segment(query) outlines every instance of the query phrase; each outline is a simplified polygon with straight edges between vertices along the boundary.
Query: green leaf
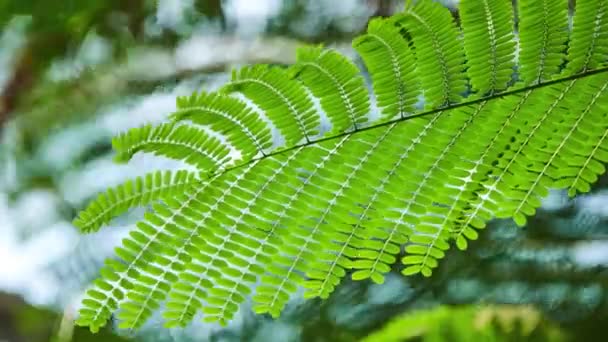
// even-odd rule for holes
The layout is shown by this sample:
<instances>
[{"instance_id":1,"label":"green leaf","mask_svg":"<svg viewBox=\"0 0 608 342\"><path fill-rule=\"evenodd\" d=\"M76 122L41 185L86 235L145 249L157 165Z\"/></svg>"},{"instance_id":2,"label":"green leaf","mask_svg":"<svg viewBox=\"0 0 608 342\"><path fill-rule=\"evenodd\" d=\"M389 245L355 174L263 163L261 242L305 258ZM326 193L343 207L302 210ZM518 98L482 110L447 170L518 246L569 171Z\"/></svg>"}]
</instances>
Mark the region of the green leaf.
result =
<instances>
[{"instance_id":1,"label":"green leaf","mask_svg":"<svg viewBox=\"0 0 608 342\"><path fill-rule=\"evenodd\" d=\"M461 21L457 26L448 10L433 0L420 0L392 18L371 20L367 32L353 42L373 83L371 95L354 63L335 51L314 47L301 48L297 63L286 70L266 65L250 66L235 70L231 81L217 93L201 93L179 99L173 122L136 128L118 136L113 142L122 160L142 151L187 162L203 171L200 181L185 173L154 174L122 185L101 196L75 220L83 231L92 231L133 206L152 203L152 209L116 250L117 258L108 260L84 301L79 322L97 331L118 309L122 327L139 328L166 301L163 316L168 327L186 326L200 310L207 320L224 324L231 319L250 295L254 311L277 317L300 286L305 288L305 297L329 298L345 276L382 283L399 258L404 266L401 274L430 276L453 243L463 251L492 218L511 218L523 226L541 205L541 200L553 188L567 188L570 194L587 191L605 170L608 159L608 70L606 62L608 27L604 22L607 1L577 0L571 33L568 24L568 4L564 1L519 0L516 19L508 2L495 0L461 0ZM519 51L516 55L512 22L518 22ZM379 115L370 115L371 103L377 103ZM569 32L575 40L565 47ZM598 18L586 23L579 18ZM249 102L235 99L237 93Z\"/></svg>"}]
</instances>

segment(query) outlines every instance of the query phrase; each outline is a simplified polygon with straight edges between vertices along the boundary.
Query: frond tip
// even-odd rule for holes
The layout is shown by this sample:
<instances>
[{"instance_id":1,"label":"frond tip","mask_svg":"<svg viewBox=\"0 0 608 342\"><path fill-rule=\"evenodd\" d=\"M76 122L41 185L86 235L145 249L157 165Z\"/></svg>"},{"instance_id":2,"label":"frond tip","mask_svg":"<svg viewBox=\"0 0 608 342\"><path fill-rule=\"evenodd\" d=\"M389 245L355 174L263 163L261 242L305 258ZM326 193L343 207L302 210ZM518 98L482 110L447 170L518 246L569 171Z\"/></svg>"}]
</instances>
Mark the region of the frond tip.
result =
<instances>
[{"instance_id":1,"label":"frond tip","mask_svg":"<svg viewBox=\"0 0 608 342\"><path fill-rule=\"evenodd\" d=\"M200 182L197 177L196 173L181 171L174 172L170 171L156 171L126 182L108 190L101 194L84 209L74 221L73 224L83 232L88 233L95 232L103 225L132 208L146 205L166 198L170 198L181 192L187 187Z\"/></svg>"},{"instance_id":2,"label":"frond tip","mask_svg":"<svg viewBox=\"0 0 608 342\"><path fill-rule=\"evenodd\" d=\"M116 137L112 141L113 148L117 153L114 161L121 162L129 161L133 155L139 152L147 152L185 162L205 171L213 170L230 162L230 149L217 138L198 128L191 126L179 125L171 123L165 123L157 126L147 125L138 128L134 128Z\"/></svg>"}]
</instances>

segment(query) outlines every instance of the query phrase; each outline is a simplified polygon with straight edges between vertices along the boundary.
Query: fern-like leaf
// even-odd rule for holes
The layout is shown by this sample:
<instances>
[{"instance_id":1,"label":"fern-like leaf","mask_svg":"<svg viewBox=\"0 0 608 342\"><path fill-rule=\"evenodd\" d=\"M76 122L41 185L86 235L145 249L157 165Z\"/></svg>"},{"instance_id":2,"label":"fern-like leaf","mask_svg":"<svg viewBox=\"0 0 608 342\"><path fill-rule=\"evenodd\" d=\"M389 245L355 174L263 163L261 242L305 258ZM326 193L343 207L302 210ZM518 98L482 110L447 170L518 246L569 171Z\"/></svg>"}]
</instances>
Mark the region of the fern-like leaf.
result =
<instances>
[{"instance_id":1,"label":"fern-like leaf","mask_svg":"<svg viewBox=\"0 0 608 342\"><path fill-rule=\"evenodd\" d=\"M325 50L319 47L306 47L298 50L298 63L292 67L291 72L293 76L298 78L312 93L316 97L320 99L321 105L330 120L334 132L340 133L351 127L355 129L368 121L367 117L370 109L368 97L363 78L355 65L343 56L332 50Z\"/></svg>"},{"instance_id":2,"label":"fern-like leaf","mask_svg":"<svg viewBox=\"0 0 608 342\"><path fill-rule=\"evenodd\" d=\"M227 140L240 152L243 159L250 159L259 153L263 154L272 147L272 136L270 131L263 121L248 108L245 103L237 99L219 94L201 92L188 97L178 97L177 102L177 111L170 116L175 121L188 120L196 124L207 126L216 132L226 136Z\"/></svg>"},{"instance_id":3,"label":"fern-like leaf","mask_svg":"<svg viewBox=\"0 0 608 342\"><path fill-rule=\"evenodd\" d=\"M117 153L115 160L119 162L129 161L136 152L150 152L154 154L185 162L203 170L214 170L230 161L230 149L217 138L195 127L178 125L171 123L167 123L156 126L148 125L132 129L114 138L112 144Z\"/></svg>"},{"instance_id":4,"label":"fern-like leaf","mask_svg":"<svg viewBox=\"0 0 608 342\"><path fill-rule=\"evenodd\" d=\"M606 63L606 56L608 53L608 38L605 33L608 29L608 1L604 0L588 1L577 4L575 14L573 18L573 26L574 26L570 40L569 51L569 61L567 67L567 71L571 73L599 67Z\"/></svg>"},{"instance_id":5,"label":"fern-like leaf","mask_svg":"<svg viewBox=\"0 0 608 342\"><path fill-rule=\"evenodd\" d=\"M409 32L415 49L417 74L421 82L427 109L447 104L459 102L466 88L465 74L463 73L464 65L464 56L462 48L462 42L458 37L458 32L449 10L437 2L427 1L418 1L415 5L396 18L398 25L402 26Z\"/></svg>"},{"instance_id":6,"label":"fern-like leaf","mask_svg":"<svg viewBox=\"0 0 608 342\"><path fill-rule=\"evenodd\" d=\"M523 0L518 2L518 10L520 14L519 26L520 30L519 34L520 46L520 79L529 84L547 80L558 73L560 67L564 61L568 28L567 7L565 2L550 0Z\"/></svg>"},{"instance_id":7,"label":"fern-like leaf","mask_svg":"<svg viewBox=\"0 0 608 342\"><path fill-rule=\"evenodd\" d=\"M421 93L417 75L415 71L416 63L407 41L401 34L393 19L375 19L370 21L367 33L353 41L353 46L361 56L373 78L373 87L378 106L382 112L381 120L395 119L396 116L403 118L409 113L413 113L419 96ZM386 66L388 60L391 67Z\"/></svg>"},{"instance_id":8,"label":"fern-like leaf","mask_svg":"<svg viewBox=\"0 0 608 342\"><path fill-rule=\"evenodd\" d=\"M109 260L85 300L78 323L98 330L117 308L122 327L139 328L164 301L167 326L186 326L200 310L207 321L228 322L250 294L254 311L278 317L297 287L305 287L305 296L327 298L346 275L380 283L397 262L403 275L431 275L452 244L464 250L493 217L511 217L521 226L533 214L550 188L568 188L570 194L588 191L608 162L608 91L606 1L578 0L572 28L568 27L568 2L520 0L516 19L505 0L461 0L461 23L457 26L448 10L432 0L420 0L393 18L371 20L367 33L353 41L371 77L374 94L369 95L354 65L334 51L313 47L300 50L297 63L288 69L266 66L246 67L234 72L232 80L218 94L207 93L179 99L173 122L131 130L114 141L122 160L141 150L190 162L207 172L196 184L189 183L161 199L116 250L118 258ZM126 201L108 195L102 206L114 215L123 211ZM80 217L94 228L108 220L110 215L90 213ZM382 115L371 123L367 111L374 96ZM416 104L422 99L425 108L422 112ZM235 99L238 92L248 102Z\"/></svg>"},{"instance_id":9,"label":"fern-like leaf","mask_svg":"<svg viewBox=\"0 0 608 342\"><path fill-rule=\"evenodd\" d=\"M462 23L464 38L464 47L466 52L468 69L468 75L471 81L471 85L478 94L483 95L506 89L512 77L515 58L515 44L512 33L513 21L512 9L506 1L498 0L482 0L478 2L464 1L460 7L460 15Z\"/></svg>"},{"instance_id":10,"label":"fern-like leaf","mask_svg":"<svg viewBox=\"0 0 608 342\"><path fill-rule=\"evenodd\" d=\"M103 225L132 208L149 204L156 201L172 197L178 194L186 188L199 182L195 173L184 171L179 171L175 172L169 171L162 172L156 171L126 182L108 190L100 195L93 201L79 215L74 221L74 225L82 231L87 233L96 231Z\"/></svg>"},{"instance_id":11,"label":"fern-like leaf","mask_svg":"<svg viewBox=\"0 0 608 342\"><path fill-rule=\"evenodd\" d=\"M320 118L314 111L313 104L299 83L291 82L286 72L276 67L270 67L261 65L246 67L238 71L233 72L232 81L222 88L224 93L240 92L252 101L263 110L266 116L280 132L287 146L301 141L303 138L308 141L319 132Z\"/></svg>"}]
</instances>

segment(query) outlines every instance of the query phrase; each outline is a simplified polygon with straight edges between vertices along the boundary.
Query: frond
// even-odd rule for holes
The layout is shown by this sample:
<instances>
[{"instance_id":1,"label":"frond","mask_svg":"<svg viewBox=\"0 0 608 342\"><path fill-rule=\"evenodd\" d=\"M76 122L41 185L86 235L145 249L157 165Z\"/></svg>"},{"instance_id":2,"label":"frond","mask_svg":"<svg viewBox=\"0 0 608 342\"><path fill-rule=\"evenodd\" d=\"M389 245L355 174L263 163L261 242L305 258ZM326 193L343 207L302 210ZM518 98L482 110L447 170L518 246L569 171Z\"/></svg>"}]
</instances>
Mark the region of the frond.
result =
<instances>
[{"instance_id":1,"label":"frond","mask_svg":"<svg viewBox=\"0 0 608 342\"><path fill-rule=\"evenodd\" d=\"M184 190L186 187L191 186L199 182L195 173L180 170L176 172L168 171L163 172L159 171L153 172L126 182L108 190L101 194L84 209L74 221L73 224L83 232L95 232L103 225L132 208L149 204L153 202L174 196Z\"/></svg>"},{"instance_id":2,"label":"frond","mask_svg":"<svg viewBox=\"0 0 608 342\"><path fill-rule=\"evenodd\" d=\"M497 217L513 217L520 226L526 223L526 216L532 216L541 204L540 200L548 194L548 190L559 180L558 186L572 188L573 175L584 176L589 183L596 182L598 174L590 170L582 174L581 169L586 167L587 158L581 157L579 148L589 151L600 149L601 140L590 140L588 133L579 129L579 125L583 127L595 124L604 128L604 135L607 128L605 95L608 84L605 77L593 77L577 81L573 80L560 87L548 88L540 102L544 100L544 110L529 112L528 125L532 125L532 130L515 152L515 156L524 155L528 164L525 169L515 169L516 175L506 175L505 183L511 185L506 189L509 195L501 197L501 209L497 213ZM571 108L580 108L575 113ZM520 178L515 183L512 177ZM570 93L577 96L565 96ZM594 171L603 171L600 167Z\"/></svg>"},{"instance_id":3,"label":"frond","mask_svg":"<svg viewBox=\"0 0 608 342\"><path fill-rule=\"evenodd\" d=\"M313 136L317 135L320 127L320 119L314 110L312 101L307 96L302 86L296 82L291 82L286 72L276 67L271 67L263 65L249 66L233 72L232 81L222 88L222 92L226 93L237 92L241 93L263 110L265 115L280 132L287 146L297 143L304 139L309 142Z\"/></svg>"},{"instance_id":4,"label":"frond","mask_svg":"<svg viewBox=\"0 0 608 342\"><path fill-rule=\"evenodd\" d=\"M604 0L588 1L577 4L575 14L573 18L573 27L568 51L569 55L569 61L567 67L569 73L584 71L605 65L608 53L608 38L605 33L608 31L608 1Z\"/></svg>"},{"instance_id":5,"label":"frond","mask_svg":"<svg viewBox=\"0 0 608 342\"><path fill-rule=\"evenodd\" d=\"M122 160L141 150L188 161L207 171L205 180L185 186L158 203L117 250L118 260L109 261L84 301L79 322L96 330L119 308L122 327L137 328L165 301L167 326L185 326L200 309L208 321L227 323L250 294L255 311L277 317L298 287L305 287L305 296L327 298L345 276L382 283L386 273L398 266L404 275L431 275L452 244L464 250L493 217L511 217L522 226L535 211L550 188L568 188L571 194L587 191L608 163L608 72L605 45L598 45L608 34L603 21L604 1L578 0L576 5L584 13L596 13L591 42L571 43L566 53L568 15L566 2L519 0L519 18L513 20L507 4L492 0L461 0L462 23L457 27L449 11L431 0L421 0L396 17L371 21L368 33L355 40L354 47L360 53L373 82L374 95L369 95L353 65L335 52L314 48L301 49L297 64L286 70L268 66L246 67L234 72L232 81L217 94L202 94L180 99L173 123L131 130L114 141ZM370 97L374 96L382 113L377 122L367 122ZM519 58L514 58L514 34L510 34L512 20L519 23ZM575 18L571 38L589 31L588 26ZM237 163L228 157L232 147L244 157ZM332 123L331 132L321 129L327 119ZM422 96L425 112L415 107ZM247 104L230 96L243 95ZM186 120L205 128L184 125ZM475 94L467 94L469 84Z\"/></svg>"},{"instance_id":6,"label":"frond","mask_svg":"<svg viewBox=\"0 0 608 342\"><path fill-rule=\"evenodd\" d=\"M520 49L519 58L520 66L519 73L520 79L526 83L531 84L551 79L552 76L557 75L565 59L566 41L568 37L568 19L566 2L551 0L522 0L517 2L520 15L519 26L519 41Z\"/></svg>"},{"instance_id":7,"label":"frond","mask_svg":"<svg viewBox=\"0 0 608 342\"><path fill-rule=\"evenodd\" d=\"M353 40L353 47L360 55L364 61L370 74L373 75L373 88L377 103L382 115L381 120L391 120L398 116L402 118L415 111L415 106L421 93L417 74L415 73L416 62L406 40L402 35L393 20L376 18L370 21L367 33ZM391 67L386 66L388 60Z\"/></svg>"},{"instance_id":8,"label":"frond","mask_svg":"<svg viewBox=\"0 0 608 342\"><path fill-rule=\"evenodd\" d=\"M202 170L214 170L230 161L230 150L220 139L192 126L177 125L173 123L167 123L156 126L148 125L132 129L115 137L112 141L113 148L117 153L115 160L121 162L129 161L136 152L146 152L186 162Z\"/></svg>"},{"instance_id":9,"label":"frond","mask_svg":"<svg viewBox=\"0 0 608 342\"><path fill-rule=\"evenodd\" d=\"M256 240L264 237L265 233L252 226L241 226L239 230L224 227L223 223L232 227L240 222L238 218L247 215L247 204L254 202L249 197L255 198L255 190L260 180L264 179L264 170L258 169L261 174L254 174L256 163L252 163L234 178L218 181L224 184L223 190L214 194L217 196L201 198L191 210L180 213L189 223L193 238L184 240L186 250L196 250L191 255L192 259L180 272L169 293L169 298L164 316L168 327L187 325L194 315L202 306L202 301L206 300L210 305L204 307L204 311L207 315L206 320L224 322L232 317L238 309L238 305L244 300L242 292L249 293L244 283L255 281L256 276L264 272L258 265L249 264L248 268L246 259L254 257L265 258L258 250L256 255L251 249L262 244ZM213 215L213 207L223 208L224 215ZM270 177L265 184L272 183L275 179Z\"/></svg>"},{"instance_id":10,"label":"frond","mask_svg":"<svg viewBox=\"0 0 608 342\"><path fill-rule=\"evenodd\" d=\"M352 127L356 129L367 122L370 109L368 95L363 78L358 68L349 60L335 51L322 49L321 47L306 47L298 49L297 58L298 63L291 68L292 77L297 77L320 101L321 106L331 122L333 132L340 133Z\"/></svg>"},{"instance_id":11,"label":"frond","mask_svg":"<svg viewBox=\"0 0 608 342\"><path fill-rule=\"evenodd\" d=\"M463 40L467 58L468 74L473 89L480 95L490 94L505 89L511 80L515 63L515 42L513 36L513 10L507 1L497 0L482 0L477 2L464 1L459 9L461 18L464 38Z\"/></svg>"},{"instance_id":12,"label":"frond","mask_svg":"<svg viewBox=\"0 0 608 342\"><path fill-rule=\"evenodd\" d=\"M415 5L408 9L402 14L396 16L396 22L410 33L416 58L416 67L423 91L427 109L435 108L440 106L459 102L466 89L466 81L464 73L464 56L462 48L462 42L458 37L459 33L448 9L436 2L428 1L418 1Z\"/></svg>"},{"instance_id":13,"label":"frond","mask_svg":"<svg viewBox=\"0 0 608 342\"><path fill-rule=\"evenodd\" d=\"M567 161L566 166L560 172L561 177L554 186L557 188L567 188L569 196L574 196L577 192L582 193L589 192L592 184L596 182L598 177L606 172L606 165L608 162L608 125L604 124L597 125L596 123L600 122L604 123L608 122L608 109L605 104L595 103L604 107L602 116L598 110L595 117L578 121L576 129L571 133L571 137L566 147L570 153L570 157L579 161L582 165L580 169L571 167ZM565 159L560 156L563 164Z\"/></svg>"},{"instance_id":14,"label":"frond","mask_svg":"<svg viewBox=\"0 0 608 342\"><path fill-rule=\"evenodd\" d=\"M263 154L271 148L273 143L271 131L262 120L244 103L238 99L219 94L200 92L188 97L177 97L177 110L171 116L172 120L177 121L189 120L193 123L209 127L213 130L225 136L228 141L240 152L243 159L250 159L259 153Z\"/></svg>"},{"instance_id":15,"label":"frond","mask_svg":"<svg viewBox=\"0 0 608 342\"><path fill-rule=\"evenodd\" d=\"M175 281L175 270L179 270L191 257L183 252L189 245L179 245L180 240L187 238L200 238L192 231L181 230L184 221L180 213L204 196L210 182L202 182L188 188L171 199L165 199L165 205L158 204L154 206L155 213L147 213L144 221L137 223L137 227L122 242L122 247L115 248L119 260L109 259L99 273L103 276L94 283L94 288L87 291L87 298L83 302L84 308L80 310L80 316L76 324L88 325L94 332L103 327L120 302L121 308L121 328L139 328L150 316L164 298L171 282ZM196 251L188 250L189 254Z\"/></svg>"}]
</instances>

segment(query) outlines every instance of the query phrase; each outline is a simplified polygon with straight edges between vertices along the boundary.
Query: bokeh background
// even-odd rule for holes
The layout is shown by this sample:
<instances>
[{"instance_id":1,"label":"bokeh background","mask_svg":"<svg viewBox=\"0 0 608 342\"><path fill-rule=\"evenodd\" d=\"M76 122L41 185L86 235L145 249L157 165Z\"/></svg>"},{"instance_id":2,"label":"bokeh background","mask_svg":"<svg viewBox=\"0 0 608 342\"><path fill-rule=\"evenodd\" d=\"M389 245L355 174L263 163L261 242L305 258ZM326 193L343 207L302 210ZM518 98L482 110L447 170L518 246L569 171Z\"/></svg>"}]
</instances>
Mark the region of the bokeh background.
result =
<instances>
[{"instance_id":1,"label":"bokeh background","mask_svg":"<svg viewBox=\"0 0 608 342\"><path fill-rule=\"evenodd\" d=\"M365 338L378 341L425 340L560 340L605 341L608 323L608 177L603 177L591 193L572 199L557 190L546 198L536 217L522 230L509 220L493 221L466 253L451 251L433 278L389 276L383 285L346 280L328 301L294 299L279 320L252 314L247 305L227 327L195 321L189 328L166 330L157 316L139 332L119 331L111 324L97 336L71 324L84 288L94 279L99 267L146 209L135 210L93 235L81 235L69 222L99 191L154 169L180 168L180 163L137 155L129 165L113 164L110 138L119 132L146 123L163 121L175 108L175 97L203 89L212 90L227 80L233 67L261 62L283 65L294 63L296 46L305 43L322 43L355 58L349 42L364 29L370 17L391 15L403 8L403 0L66 0L62 1L0 0L0 341L353 341ZM457 1L442 1L453 10Z\"/></svg>"}]
</instances>

